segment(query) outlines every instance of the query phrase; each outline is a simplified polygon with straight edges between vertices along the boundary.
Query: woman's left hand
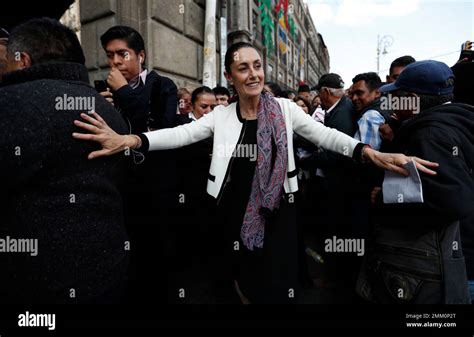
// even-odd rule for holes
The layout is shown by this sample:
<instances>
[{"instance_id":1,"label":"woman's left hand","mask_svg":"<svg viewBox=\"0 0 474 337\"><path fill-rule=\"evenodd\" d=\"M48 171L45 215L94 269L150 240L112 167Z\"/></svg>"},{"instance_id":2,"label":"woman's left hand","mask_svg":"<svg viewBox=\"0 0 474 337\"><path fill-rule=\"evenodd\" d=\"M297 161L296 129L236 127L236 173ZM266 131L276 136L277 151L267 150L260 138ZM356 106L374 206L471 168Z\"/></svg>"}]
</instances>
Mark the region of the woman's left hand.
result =
<instances>
[{"instance_id":1,"label":"woman's left hand","mask_svg":"<svg viewBox=\"0 0 474 337\"><path fill-rule=\"evenodd\" d=\"M414 161L416 166L418 170L430 175L437 175L436 171L431 170L427 167L434 168L439 167L439 164L415 157L411 156L406 156L402 154L383 153L367 147L362 151L364 151L363 156L368 159L377 166L383 169L395 172L408 177L409 174L407 170L402 167L410 161Z\"/></svg>"}]
</instances>

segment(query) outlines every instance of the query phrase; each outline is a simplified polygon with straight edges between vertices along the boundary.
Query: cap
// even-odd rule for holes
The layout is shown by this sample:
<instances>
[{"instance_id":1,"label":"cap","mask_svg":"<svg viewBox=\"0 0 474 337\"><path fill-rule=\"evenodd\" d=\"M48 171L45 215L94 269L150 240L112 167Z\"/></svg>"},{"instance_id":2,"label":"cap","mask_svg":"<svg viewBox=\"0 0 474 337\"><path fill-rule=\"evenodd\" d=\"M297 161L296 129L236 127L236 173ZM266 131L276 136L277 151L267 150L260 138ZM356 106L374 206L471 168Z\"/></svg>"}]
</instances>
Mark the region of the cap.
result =
<instances>
[{"instance_id":1,"label":"cap","mask_svg":"<svg viewBox=\"0 0 474 337\"><path fill-rule=\"evenodd\" d=\"M333 73L328 73L330 74L326 74L321 77L318 83L314 88L313 86L313 90L319 90L323 87L338 89L344 88L344 83L341 77L337 74Z\"/></svg>"},{"instance_id":2,"label":"cap","mask_svg":"<svg viewBox=\"0 0 474 337\"><path fill-rule=\"evenodd\" d=\"M453 93L455 77L452 70L444 63L432 60L414 62L407 66L400 74L396 81L393 83L382 86L379 90L382 92L389 92L400 89L406 91L420 94L439 95L445 95Z\"/></svg>"}]
</instances>

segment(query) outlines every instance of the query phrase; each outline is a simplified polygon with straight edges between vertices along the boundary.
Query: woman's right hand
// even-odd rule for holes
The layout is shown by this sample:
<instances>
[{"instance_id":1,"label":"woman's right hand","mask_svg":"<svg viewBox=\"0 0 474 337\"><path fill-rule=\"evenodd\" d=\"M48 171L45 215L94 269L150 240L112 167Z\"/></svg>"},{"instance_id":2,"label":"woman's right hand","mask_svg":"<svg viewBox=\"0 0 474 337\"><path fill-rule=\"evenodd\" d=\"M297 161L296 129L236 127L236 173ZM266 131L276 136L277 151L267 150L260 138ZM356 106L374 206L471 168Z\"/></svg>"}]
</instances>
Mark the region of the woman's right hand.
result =
<instances>
[{"instance_id":1,"label":"woman's right hand","mask_svg":"<svg viewBox=\"0 0 474 337\"><path fill-rule=\"evenodd\" d=\"M73 121L75 125L89 132L90 133L73 133L73 137L77 139L94 141L100 143L102 149L91 153L88 155L88 159L92 159L104 156L109 156L128 149L136 148L139 143L139 137L132 135L120 135L110 128L100 115L95 112L91 112L91 114L94 118L87 114L82 113L81 116L87 123L77 120Z\"/></svg>"}]
</instances>

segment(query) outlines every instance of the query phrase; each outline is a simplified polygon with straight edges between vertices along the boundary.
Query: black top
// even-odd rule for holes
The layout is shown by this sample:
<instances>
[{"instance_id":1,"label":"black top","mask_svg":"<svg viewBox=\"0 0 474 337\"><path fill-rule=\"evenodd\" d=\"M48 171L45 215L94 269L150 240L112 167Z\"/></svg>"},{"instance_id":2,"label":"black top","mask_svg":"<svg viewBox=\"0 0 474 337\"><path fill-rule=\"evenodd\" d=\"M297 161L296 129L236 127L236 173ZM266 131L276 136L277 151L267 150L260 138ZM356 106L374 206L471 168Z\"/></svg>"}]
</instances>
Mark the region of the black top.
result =
<instances>
[{"instance_id":1,"label":"black top","mask_svg":"<svg viewBox=\"0 0 474 337\"><path fill-rule=\"evenodd\" d=\"M324 122L325 126L333 128L348 135L352 137L355 133L357 129L357 125L355 120L355 116L356 112L352 103L347 97L343 96L331 112L325 114Z\"/></svg>"},{"instance_id":2,"label":"black top","mask_svg":"<svg viewBox=\"0 0 474 337\"><path fill-rule=\"evenodd\" d=\"M297 273L298 264L297 255L297 242L296 209L293 204L287 203L283 197L280 207L265 224L264 241L263 248L254 247L251 251L242 242L240 234L243 221L250 195L257 162L257 120L245 120L239 115L239 120L243 123L242 136L240 146L237 146L230 164L229 173L230 180L225 186L219 208L226 230L227 254L233 267L232 274L233 279L237 281L241 292L253 303L289 303L295 299L288 296L289 289L293 289L298 294Z\"/></svg>"},{"instance_id":3,"label":"black top","mask_svg":"<svg viewBox=\"0 0 474 337\"><path fill-rule=\"evenodd\" d=\"M318 168L324 169L326 178L337 182L339 182L343 177L350 176L350 171L354 171L353 167L354 163L350 158L331 151L324 150L319 152L314 152L311 157L304 161L304 165L311 170ZM335 129L348 135L353 137L357 129L357 125L355 119L355 111L352 103L347 97L343 96L330 113L326 113L324 123L325 126Z\"/></svg>"},{"instance_id":4,"label":"black top","mask_svg":"<svg viewBox=\"0 0 474 337\"><path fill-rule=\"evenodd\" d=\"M227 187L235 192L238 191L247 197L247 202L250 195L252 183L255 171L257 161L256 160L257 136L257 120L246 120L243 125L244 131L243 137L239 147L238 145L235 152L229 176L230 181ZM251 156L255 153L255 157ZM230 195L230 192L226 193Z\"/></svg>"},{"instance_id":5,"label":"black top","mask_svg":"<svg viewBox=\"0 0 474 337\"><path fill-rule=\"evenodd\" d=\"M251 188L257 162L254 158L241 156L246 151L241 150L234 152L234 156L231 160L229 178L230 180L225 187L220 206L229 211L229 217L233 223L232 228L232 241L240 241L241 245L240 235L240 231L251 192ZM256 153L257 139L257 120L243 120L243 131L244 133L240 145L240 149L255 147L254 153Z\"/></svg>"},{"instance_id":6,"label":"black top","mask_svg":"<svg viewBox=\"0 0 474 337\"><path fill-rule=\"evenodd\" d=\"M243 150L234 151L234 156L231 158L229 178L230 180L225 187L219 207L223 210L223 214L225 214L225 224L227 231L227 243L226 247L233 265L232 276L239 284L239 286L245 296L253 302L259 290L262 286L261 282L262 276L260 275L261 269L262 249L256 248L251 252L244 245L241 239L240 234L243 221L250 195L254 175L257 162L250 157L241 156L247 151L243 151L246 147L257 146L257 120L243 120L243 135L240 144L235 148ZM238 250L234 249L238 241Z\"/></svg>"}]
</instances>

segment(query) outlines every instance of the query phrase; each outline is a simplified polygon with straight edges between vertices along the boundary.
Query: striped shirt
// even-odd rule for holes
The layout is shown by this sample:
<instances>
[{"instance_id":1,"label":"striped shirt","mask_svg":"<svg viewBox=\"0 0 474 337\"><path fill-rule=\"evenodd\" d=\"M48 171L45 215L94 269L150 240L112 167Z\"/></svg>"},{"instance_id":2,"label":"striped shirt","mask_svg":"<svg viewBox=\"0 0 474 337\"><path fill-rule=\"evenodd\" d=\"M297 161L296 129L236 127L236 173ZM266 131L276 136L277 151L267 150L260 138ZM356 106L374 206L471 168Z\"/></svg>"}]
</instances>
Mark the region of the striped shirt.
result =
<instances>
[{"instance_id":1,"label":"striped shirt","mask_svg":"<svg viewBox=\"0 0 474 337\"><path fill-rule=\"evenodd\" d=\"M368 110L358 121L358 130L353 138L362 142L362 143L369 144L372 148L379 151L382 144L382 138L379 132L379 127L385 123L385 119L378 111L374 110Z\"/></svg>"}]
</instances>

